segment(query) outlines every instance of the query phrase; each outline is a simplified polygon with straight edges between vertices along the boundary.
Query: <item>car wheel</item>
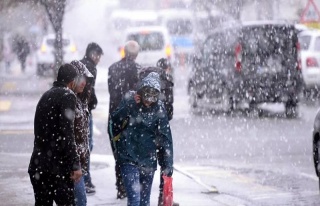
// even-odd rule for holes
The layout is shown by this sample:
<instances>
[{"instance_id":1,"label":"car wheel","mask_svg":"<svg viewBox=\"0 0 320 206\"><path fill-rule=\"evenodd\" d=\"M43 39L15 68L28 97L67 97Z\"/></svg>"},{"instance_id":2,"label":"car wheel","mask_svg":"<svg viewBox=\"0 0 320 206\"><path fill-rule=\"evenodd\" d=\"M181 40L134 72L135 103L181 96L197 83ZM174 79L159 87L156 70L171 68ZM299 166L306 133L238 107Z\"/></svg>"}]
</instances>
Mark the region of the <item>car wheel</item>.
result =
<instances>
[{"instance_id":1,"label":"car wheel","mask_svg":"<svg viewBox=\"0 0 320 206\"><path fill-rule=\"evenodd\" d=\"M229 112L227 113L234 111L235 107L233 99L230 95L227 89L224 89L222 95L222 101L221 99L222 106L222 110L225 112Z\"/></svg>"},{"instance_id":2,"label":"car wheel","mask_svg":"<svg viewBox=\"0 0 320 206\"><path fill-rule=\"evenodd\" d=\"M248 114L253 116L262 117L263 115L263 110L260 108L258 106L255 102L250 102L249 105L249 109Z\"/></svg>"},{"instance_id":3,"label":"car wheel","mask_svg":"<svg viewBox=\"0 0 320 206\"><path fill-rule=\"evenodd\" d=\"M191 87L190 90L189 99L189 103L192 109L193 108L197 108L198 106L198 102L197 104L198 98L198 96L194 88Z\"/></svg>"},{"instance_id":4,"label":"car wheel","mask_svg":"<svg viewBox=\"0 0 320 206\"><path fill-rule=\"evenodd\" d=\"M44 68L42 64L37 64L37 75L39 76L43 76L44 72Z\"/></svg>"},{"instance_id":5,"label":"car wheel","mask_svg":"<svg viewBox=\"0 0 320 206\"><path fill-rule=\"evenodd\" d=\"M294 118L298 116L297 105L297 104L291 101L287 101L289 102L286 102L285 107L285 114L287 118Z\"/></svg>"}]
</instances>

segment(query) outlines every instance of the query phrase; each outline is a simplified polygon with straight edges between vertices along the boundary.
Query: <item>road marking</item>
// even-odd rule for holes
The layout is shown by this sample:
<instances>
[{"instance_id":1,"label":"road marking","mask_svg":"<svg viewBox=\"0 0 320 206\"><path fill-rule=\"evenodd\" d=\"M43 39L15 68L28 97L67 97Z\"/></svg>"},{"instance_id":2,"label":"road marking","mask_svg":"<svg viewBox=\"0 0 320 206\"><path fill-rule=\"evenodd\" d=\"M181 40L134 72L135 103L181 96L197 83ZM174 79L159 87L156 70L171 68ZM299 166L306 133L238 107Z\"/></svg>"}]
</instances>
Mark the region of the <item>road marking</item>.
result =
<instances>
[{"instance_id":1,"label":"road marking","mask_svg":"<svg viewBox=\"0 0 320 206\"><path fill-rule=\"evenodd\" d=\"M0 101L0 112L4 111L8 111L10 109L11 105L11 101Z\"/></svg>"},{"instance_id":2,"label":"road marking","mask_svg":"<svg viewBox=\"0 0 320 206\"><path fill-rule=\"evenodd\" d=\"M4 90L6 91L7 90L15 90L16 88L16 83L12 82L6 82L2 85L1 90L5 91Z\"/></svg>"},{"instance_id":3,"label":"road marking","mask_svg":"<svg viewBox=\"0 0 320 206\"><path fill-rule=\"evenodd\" d=\"M33 130L0 130L0 134L2 135L11 134L33 134Z\"/></svg>"}]
</instances>

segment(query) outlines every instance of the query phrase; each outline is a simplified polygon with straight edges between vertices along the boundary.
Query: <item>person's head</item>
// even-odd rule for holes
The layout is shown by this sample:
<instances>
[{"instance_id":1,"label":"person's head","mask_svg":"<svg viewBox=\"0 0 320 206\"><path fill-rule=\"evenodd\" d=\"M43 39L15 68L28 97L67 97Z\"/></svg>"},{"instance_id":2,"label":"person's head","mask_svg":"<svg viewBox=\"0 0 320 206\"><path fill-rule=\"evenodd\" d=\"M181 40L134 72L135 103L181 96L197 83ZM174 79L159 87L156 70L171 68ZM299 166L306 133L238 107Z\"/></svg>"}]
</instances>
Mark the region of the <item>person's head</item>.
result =
<instances>
[{"instance_id":1,"label":"person's head","mask_svg":"<svg viewBox=\"0 0 320 206\"><path fill-rule=\"evenodd\" d=\"M87 80L87 78L93 78L93 76L89 71L84 64L77 60L73 60L70 64L74 67L77 72L77 76L76 77L73 85L72 88L73 91L78 94L78 93L82 93L86 84Z\"/></svg>"},{"instance_id":2,"label":"person's head","mask_svg":"<svg viewBox=\"0 0 320 206\"><path fill-rule=\"evenodd\" d=\"M135 60L137 58L140 48L139 44L135 41L131 40L127 42L126 42L124 47L125 57L126 58L131 60Z\"/></svg>"},{"instance_id":3,"label":"person's head","mask_svg":"<svg viewBox=\"0 0 320 206\"><path fill-rule=\"evenodd\" d=\"M167 72L169 72L170 68L171 70L171 65L169 60L165 58L162 58L158 60L156 64L156 66L161 68L165 70Z\"/></svg>"},{"instance_id":4,"label":"person's head","mask_svg":"<svg viewBox=\"0 0 320 206\"><path fill-rule=\"evenodd\" d=\"M91 59L94 63L96 66L99 62L101 57L102 54L103 56L103 51L102 49L97 43L93 42L91 43L89 43L86 49L86 53L85 56Z\"/></svg>"},{"instance_id":5,"label":"person's head","mask_svg":"<svg viewBox=\"0 0 320 206\"><path fill-rule=\"evenodd\" d=\"M57 80L57 82L60 82L64 84L71 89L74 81L78 74L77 70L70 64L65 64L61 65L58 71Z\"/></svg>"},{"instance_id":6,"label":"person's head","mask_svg":"<svg viewBox=\"0 0 320 206\"><path fill-rule=\"evenodd\" d=\"M141 96L141 100L143 104L147 107L148 107L152 104L158 101L161 88L159 74L158 74L155 72L151 72L150 74L141 80L137 93Z\"/></svg>"}]
</instances>

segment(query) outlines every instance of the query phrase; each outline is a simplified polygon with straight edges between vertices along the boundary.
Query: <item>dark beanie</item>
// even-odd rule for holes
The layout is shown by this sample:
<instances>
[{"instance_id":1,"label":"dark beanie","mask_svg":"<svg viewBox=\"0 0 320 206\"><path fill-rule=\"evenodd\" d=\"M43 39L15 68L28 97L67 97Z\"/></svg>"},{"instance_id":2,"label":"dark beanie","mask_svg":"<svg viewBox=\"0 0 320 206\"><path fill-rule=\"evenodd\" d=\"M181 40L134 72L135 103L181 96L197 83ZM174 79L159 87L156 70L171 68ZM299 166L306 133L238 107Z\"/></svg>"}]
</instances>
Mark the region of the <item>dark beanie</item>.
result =
<instances>
[{"instance_id":1,"label":"dark beanie","mask_svg":"<svg viewBox=\"0 0 320 206\"><path fill-rule=\"evenodd\" d=\"M67 84L74 80L77 77L78 73L74 67L70 64L63 64L59 69L57 79L58 82L62 82Z\"/></svg>"},{"instance_id":2,"label":"dark beanie","mask_svg":"<svg viewBox=\"0 0 320 206\"><path fill-rule=\"evenodd\" d=\"M102 49L97 43L93 42L91 43L89 43L86 49L86 55L88 56L91 51L95 51L99 53L99 54L103 54L103 50Z\"/></svg>"},{"instance_id":3,"label":"dark beanie","mask_svg":"<svg viewBox=\"0 0 320 206\"><path fill-rule=\"evenodd\" d=\"M169 61L167 60L169 59L164 58L160 58L162 59L159 59L156 65L158 67L159 67L163 69L168 69L166 68L171 67L171 65Z\"/></svg>"}]
</instances>

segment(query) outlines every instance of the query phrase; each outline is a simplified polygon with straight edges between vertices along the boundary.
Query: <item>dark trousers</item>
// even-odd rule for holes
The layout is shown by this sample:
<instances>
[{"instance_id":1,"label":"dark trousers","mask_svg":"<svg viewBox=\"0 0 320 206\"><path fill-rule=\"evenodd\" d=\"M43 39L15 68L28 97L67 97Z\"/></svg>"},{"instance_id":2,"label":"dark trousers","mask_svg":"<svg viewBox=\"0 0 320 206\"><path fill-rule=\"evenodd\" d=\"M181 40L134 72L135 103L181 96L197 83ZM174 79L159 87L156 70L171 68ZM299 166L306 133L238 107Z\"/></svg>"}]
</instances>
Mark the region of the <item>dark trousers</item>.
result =
<instances>
[{"instance_id":1,"label":"dark trousers","mask_svg":"<svg viewBox=\"0 0 320 206\"><path fill-rule=\"evenodd\" d=\"M54 201L58 205L64 205L73 206L75 205L74 186L74 182L70 178L70 174L60 175L47 174L35 172L36 173L29 173L30 179L33 186L35 201L35 206L52 206Z\"/></svg>"},{"instance_id":2,"label":"dark trousers","mask_svg":"<svg viewBox=\"0 0 320 206\"><path fill-rule=\"evenodd\" d=\"M90 153L88 161L88 167L86 175L84 175L84 180L85 184L89 184L93 183L91 182L90 165L90 159L91 153L93 149L93 121L92 114L90 114L89 117L89 147Z\"/></svg>"}]
</instances>

